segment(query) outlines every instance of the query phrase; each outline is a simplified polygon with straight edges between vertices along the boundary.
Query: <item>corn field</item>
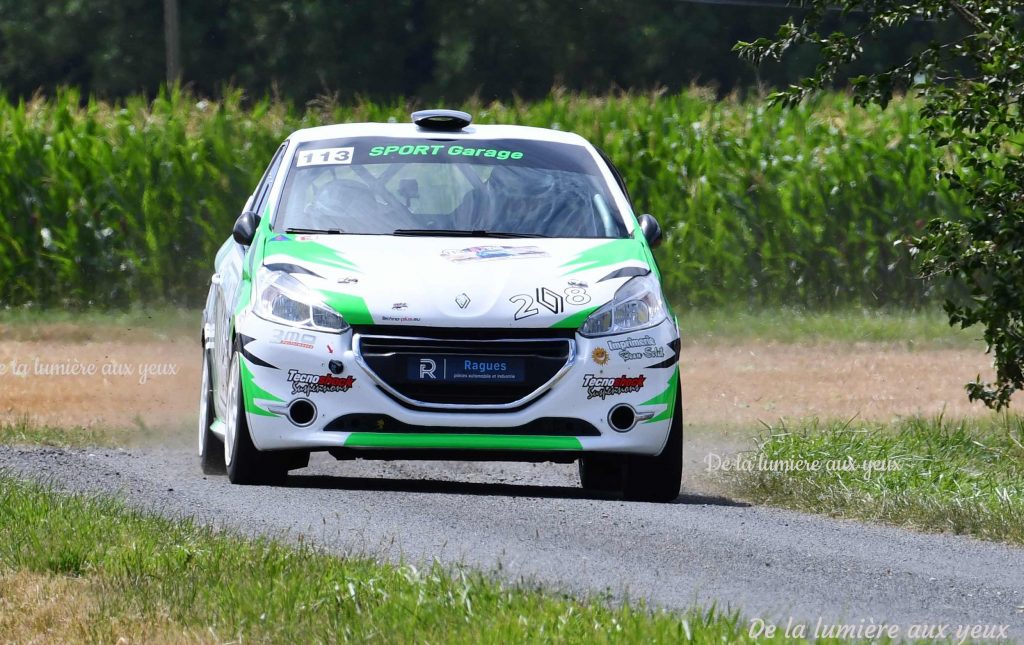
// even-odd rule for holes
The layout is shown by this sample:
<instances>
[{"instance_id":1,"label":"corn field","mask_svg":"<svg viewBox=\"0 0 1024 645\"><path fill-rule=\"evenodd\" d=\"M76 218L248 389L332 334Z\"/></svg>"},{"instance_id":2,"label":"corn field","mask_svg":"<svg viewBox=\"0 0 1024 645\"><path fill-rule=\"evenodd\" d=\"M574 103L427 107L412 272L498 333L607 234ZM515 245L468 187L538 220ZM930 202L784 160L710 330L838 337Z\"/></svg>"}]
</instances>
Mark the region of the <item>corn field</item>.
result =
<instances>
[{"instance_id":1,"label":"corn field","mask_svg":"<svg viewBox=\"0 0 1024 645\"><path fill-rule=\"evenodd\" d=\"M713 100L697 89L677 94L626 95L601 98L555 94L538 103L463 105L481 123L516 123L575 131L605 149L625 176L638 211L656 214L665 229L665 243L657 252L669 296L679 305L913 306L934 299L935 288L916 279L906 247L897 243L936 215L957 217L964 209L954 195L934 183L931 167L936 152L921 134L914 104L900 101L884 110L856 108L845 95L829 95L796 110L768 109L761 100ZM54 97L18 104L0 103L0 306L113 307L162 301L194 307L204 299L215 250L230 233L232 223L280 141L294 129L332 122L407 119L411 106L362 103L344 107L325 100L302 109L271 100L247 101L237 92L213 103L176 90L150 101L138 98L115 104L86 100L70 89Z\"/></svg>"}]
</instances>

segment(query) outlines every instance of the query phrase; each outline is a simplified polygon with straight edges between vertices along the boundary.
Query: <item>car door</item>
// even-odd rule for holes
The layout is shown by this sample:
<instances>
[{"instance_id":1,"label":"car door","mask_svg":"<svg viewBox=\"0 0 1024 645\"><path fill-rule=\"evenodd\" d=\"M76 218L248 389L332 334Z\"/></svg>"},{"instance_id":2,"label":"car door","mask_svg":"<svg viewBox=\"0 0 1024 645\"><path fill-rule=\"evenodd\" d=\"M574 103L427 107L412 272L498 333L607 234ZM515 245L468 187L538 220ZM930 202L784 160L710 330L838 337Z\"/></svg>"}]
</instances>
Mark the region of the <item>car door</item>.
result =
<instances>
[{"instance_id":1,"label":"car door","mask_svg":"<svg viewBox=\"0 0 1024 645\"><path fill-rule=\"evenodd\" d=\"M213 279L214 299L213 305L215 330L213 379L218 418L222 418L227 408L227 381L233 347L233 317L237 308L244 263L250 261L251 249L235 242L233 238L229 238L219 258ZM278 173L287 145L286 141L280 146L253 193L246 202L246 209L262 215L267 205L270 192Z\"/></svg>"}]
</instances>

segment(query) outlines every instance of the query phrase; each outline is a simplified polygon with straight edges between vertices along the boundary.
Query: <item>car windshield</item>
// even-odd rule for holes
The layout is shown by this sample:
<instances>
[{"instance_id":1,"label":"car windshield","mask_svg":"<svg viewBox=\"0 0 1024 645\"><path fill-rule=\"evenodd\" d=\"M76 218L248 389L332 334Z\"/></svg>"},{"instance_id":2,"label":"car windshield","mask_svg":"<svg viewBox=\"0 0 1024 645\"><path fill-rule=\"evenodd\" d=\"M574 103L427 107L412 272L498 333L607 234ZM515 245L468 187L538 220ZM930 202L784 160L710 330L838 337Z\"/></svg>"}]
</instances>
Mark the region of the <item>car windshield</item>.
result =
<instances>
[{"instance_id":1,"label":"car windshield","mask_svg":"<svg viewBox=\"0 0 1024 645\"><path fill-rule=\"evenodd\" d=\"M530 140L435 140L362 137L305 143L297 149L279 202L274 231L328 232L358 234L525 236L581 238L618 238L626 235L623 219L592 155L583 146Z\"/></svg>"}]
</instances>

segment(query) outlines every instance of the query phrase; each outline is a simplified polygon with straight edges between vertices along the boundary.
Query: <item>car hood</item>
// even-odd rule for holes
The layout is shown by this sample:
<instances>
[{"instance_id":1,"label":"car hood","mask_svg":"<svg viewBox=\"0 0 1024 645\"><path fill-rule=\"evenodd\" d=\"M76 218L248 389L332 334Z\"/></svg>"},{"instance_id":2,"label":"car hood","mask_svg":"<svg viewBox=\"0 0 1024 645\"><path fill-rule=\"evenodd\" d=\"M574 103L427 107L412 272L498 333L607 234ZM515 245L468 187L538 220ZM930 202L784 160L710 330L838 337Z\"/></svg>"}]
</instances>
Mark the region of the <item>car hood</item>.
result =
<instances>
[{"instance_id":1,"label":"car hood","mask_svg":"<svg viewBox=\"0 0 1024 645\"><path fill-rule=\"evenodd\" d=\"M591 312L611 299L628 278L650 272L653 263L641 239L518 239L329 235L276 235L270 237L264 245L263 266L288 273L321 295L324 301L354 324L508 328L578 327Z\"/></svg>"}]
</instances>

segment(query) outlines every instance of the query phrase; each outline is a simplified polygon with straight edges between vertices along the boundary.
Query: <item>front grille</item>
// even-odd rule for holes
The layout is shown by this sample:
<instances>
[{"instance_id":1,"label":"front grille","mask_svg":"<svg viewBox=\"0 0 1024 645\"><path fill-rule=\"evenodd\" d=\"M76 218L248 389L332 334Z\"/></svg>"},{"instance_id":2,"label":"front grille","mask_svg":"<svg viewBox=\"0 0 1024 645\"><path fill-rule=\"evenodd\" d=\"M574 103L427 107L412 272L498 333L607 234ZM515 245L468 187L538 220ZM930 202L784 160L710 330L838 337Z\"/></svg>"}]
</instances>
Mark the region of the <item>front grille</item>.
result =
<instances>
[{"instance_id":1,"label":"front grille","mask_svg":"<svg viewBox=\"0 0 1024 645\"><path fill-rule=\"evenodd\" d=\"M434 334L428 337L356 334L354 341L358 359L384 391L404 405L413 408L448 408L453 407L508 408L519 407L543 394L554 380L561 376L575 358L575 340L568 338L481 338L460 339ZM435 363L460 365L470 361L482 363L503 363L516 366L508 373L517 380L457 382L443 380L447 374L436 380L416 378L416 365L427 356Z\"/></svg>"},{"instance_id":2,"label":"front grille","mask_svg":"<svg viewBox=\"0 0 1024 645\"><path fill-rule=\"evenodd\" d=\"M536 340L574 339L577 331L571 328L495 328L453 327L431 327L404 325L353 325L353 333L365 336L377 336L457 340L461 341L472 340L482 341L515 339Z\"/></svg>"}]
</instances>

